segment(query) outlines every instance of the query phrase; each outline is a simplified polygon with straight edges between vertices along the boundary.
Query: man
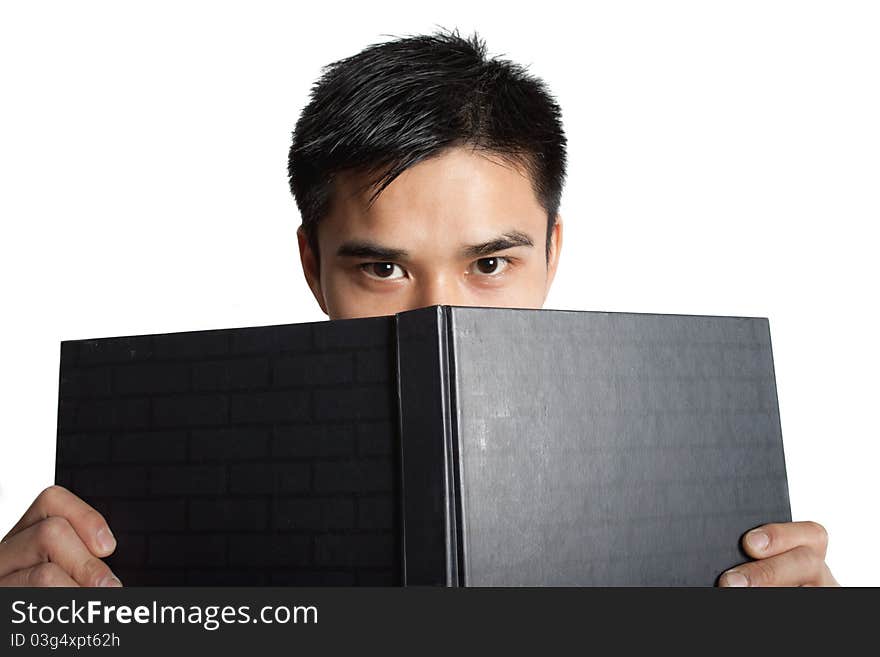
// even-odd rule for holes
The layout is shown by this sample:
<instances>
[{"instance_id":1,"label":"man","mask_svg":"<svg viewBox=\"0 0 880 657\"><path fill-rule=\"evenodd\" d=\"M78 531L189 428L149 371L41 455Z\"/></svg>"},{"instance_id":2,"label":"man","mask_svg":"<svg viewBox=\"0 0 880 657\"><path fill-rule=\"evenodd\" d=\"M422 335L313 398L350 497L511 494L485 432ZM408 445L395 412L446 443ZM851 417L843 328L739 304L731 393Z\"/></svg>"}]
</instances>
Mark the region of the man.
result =
<instances>
[{"instance_id":1,"label":"man","mask_svg":"<svg viewBox=\"0 0 880 657\"><path fill-rule=\"evenodd\" d=\"M326 68L296 126L289 161L290 185L302 216L298 239L304 275L319 305L331 319L384 315L433 304L541 308L555 276L562 244L563 224L558 210L565 173L566 145L559 108L541 82L510 61L486 58L485 46L476 35L466 40L454 32L407 38L371 46ZM115 541L103 517L68 490L55 486L44 490L0 545L0 585L122 585L102 560L115 549ZM813 522L767 524L746 534L742 546L755 561L738 566L719 577L722 586L837 585L824 561L827 543L825 529Z\"/></svg>"}]
</instances>

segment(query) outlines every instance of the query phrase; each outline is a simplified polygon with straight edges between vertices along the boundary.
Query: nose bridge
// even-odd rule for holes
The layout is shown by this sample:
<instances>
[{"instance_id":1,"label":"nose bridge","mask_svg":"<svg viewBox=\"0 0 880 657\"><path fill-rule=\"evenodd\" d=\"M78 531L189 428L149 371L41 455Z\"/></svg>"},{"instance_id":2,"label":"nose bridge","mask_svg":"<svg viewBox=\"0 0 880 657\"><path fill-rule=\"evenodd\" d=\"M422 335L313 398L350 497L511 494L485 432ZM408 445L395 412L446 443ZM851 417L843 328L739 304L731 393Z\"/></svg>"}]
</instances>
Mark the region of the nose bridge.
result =
<instances>
[{"instance_id":1,"label":"nose bridge","mask_svg":"<svg viewBox=\"0 0 880 657\"><path fill-rule=\"evenodd\" d=\"M460 292L457 280L446 271L436 270L426 275L421 281L419 287L418 302L421 307L436 305L460 305Z\"/></svg>"}]
</instances>

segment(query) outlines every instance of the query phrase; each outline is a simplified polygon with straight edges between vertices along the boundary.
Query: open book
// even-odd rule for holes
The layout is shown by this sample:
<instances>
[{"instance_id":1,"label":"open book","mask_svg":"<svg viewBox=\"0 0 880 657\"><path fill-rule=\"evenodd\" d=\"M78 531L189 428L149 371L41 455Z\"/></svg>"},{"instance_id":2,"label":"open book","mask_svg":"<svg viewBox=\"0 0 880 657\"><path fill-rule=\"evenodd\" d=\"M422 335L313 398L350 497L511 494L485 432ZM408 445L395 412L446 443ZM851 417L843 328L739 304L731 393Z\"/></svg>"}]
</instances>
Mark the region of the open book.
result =
<instances>
[{"instance_id":1,"label":"open book","mask_svg":"<svg viewBox=\"0 0 880 657\"><path fill-rule=\"evenodd\" d=\"M768 321L757 318L435 306L388 316L325 322L63 341L61 349L56 479L104 514L119 543L108 562L126 585L411 585L486 586L543 585L712 585L724 570L747 559L738 542L754 525L791 520Z\"/></svg>"}]
</instances>

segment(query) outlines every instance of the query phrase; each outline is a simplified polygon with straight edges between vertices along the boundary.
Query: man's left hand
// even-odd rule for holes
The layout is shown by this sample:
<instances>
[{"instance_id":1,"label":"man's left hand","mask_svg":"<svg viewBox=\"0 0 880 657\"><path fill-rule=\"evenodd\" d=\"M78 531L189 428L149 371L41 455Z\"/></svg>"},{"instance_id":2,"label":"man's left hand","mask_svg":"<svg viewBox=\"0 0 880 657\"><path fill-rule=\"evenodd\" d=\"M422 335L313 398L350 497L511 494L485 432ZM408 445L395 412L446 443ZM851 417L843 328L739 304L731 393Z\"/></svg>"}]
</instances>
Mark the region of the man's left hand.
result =
<instances>
[{"instance_id":1,"label":"man's left hand","mask_svg":"<svg viewBox=\"0 0 880 657\"><path fill-rule=\"evenodd\" d=\"M747 554L757 560L739 565L725 572L719 579L719 586L727 587L736 586L766 587L775 586L840 586L831 573L825 562L828 538L825 528L816 522L803 521L797 522L767 524L749 531L743 536L742 545Z\"/></svg>"}]
</instances>

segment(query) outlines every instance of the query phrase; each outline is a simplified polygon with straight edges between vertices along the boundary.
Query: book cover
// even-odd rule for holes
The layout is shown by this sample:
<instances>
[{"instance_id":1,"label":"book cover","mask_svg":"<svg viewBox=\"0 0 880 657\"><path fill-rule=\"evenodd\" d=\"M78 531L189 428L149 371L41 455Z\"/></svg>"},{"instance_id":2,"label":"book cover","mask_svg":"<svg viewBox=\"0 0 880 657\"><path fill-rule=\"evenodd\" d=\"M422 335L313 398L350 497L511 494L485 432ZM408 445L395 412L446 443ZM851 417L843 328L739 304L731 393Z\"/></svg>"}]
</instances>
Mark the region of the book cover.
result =
<instances>
[{"instance_id":1,"label":"book cover","mask_svg":"<svg viewBox=\"0 0 880 657\"><path fill-rule=\"evenodd\" d=\"M405 582L473 586L542 585L712 585L723 570L748 559L738 544L743 533L760 524L791 519L768 320L760 318L440 307L398 315L399 374L403 423ZM416 367L415 360L429 360L429 343L433 349L431 368ZM443 557L433 548L442 529ZM428 412L417 406L427 399L435 404ZM413 488L419 503L407 503ZM422 394L435 379L442 384ZM433 466L441 458L445 469Z\"/></svg>"},{"instance_id":2,"label":"book cover","mask_svg":"<svg viewBox=\"0 0 880 657\"><path fill-rule=\"evenodd\" d=\"M791 520L768 321L758 318L434 306L386 317L69 341L61 343L56 483L65 485L104 514L119 542L108 562L126 585L400 585L483 586L556 585L712 585L723 570L746 559L738 540L751 526Z\"/></svg>"}]
</instances>

